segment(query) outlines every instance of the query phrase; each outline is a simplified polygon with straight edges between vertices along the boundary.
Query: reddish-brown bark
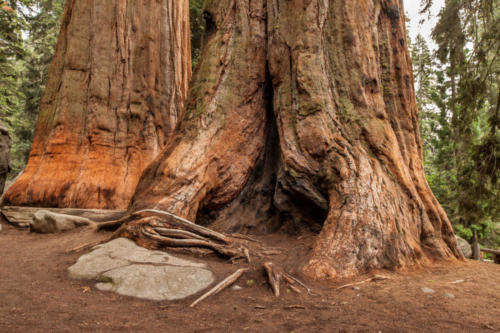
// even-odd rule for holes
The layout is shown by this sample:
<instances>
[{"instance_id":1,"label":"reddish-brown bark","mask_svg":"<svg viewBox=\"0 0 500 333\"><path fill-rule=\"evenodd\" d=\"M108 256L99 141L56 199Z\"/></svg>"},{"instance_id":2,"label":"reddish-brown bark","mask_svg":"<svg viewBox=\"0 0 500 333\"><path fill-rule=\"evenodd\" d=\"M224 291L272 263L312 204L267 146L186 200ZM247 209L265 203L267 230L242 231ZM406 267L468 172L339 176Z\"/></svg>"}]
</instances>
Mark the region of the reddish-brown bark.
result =
<instances>
[{"instance_id":1,"label":"reddish-brown bark","mask_svg":"<svg viewBox=\"0 0 500 333\"><path fill-rule=\"evenodd\" d=\"M424 177L411 64L406 43L402 1L388 0L207 0L205 4L207 27L203 52L191 86L182 123L164 149L143 173L128 210L159 209L223 231L256 232L312 230L318 236L303 272L314 278L349 277L375 268L404 268L413 264L426 264L434 260L452 260L460 257L449 220L432 193ZM123 207L143 167L164 144L181 111L185 76L174 82L160 75L164 68L185 69L186 62L170 68L170 61L189 54L181 46L166 54L155 38L163 35L141 32L155 22L171 18L165 1L135 5L151 10L117 17L115 27L127 27L115 34L96 35L96 28L107 26L95 12L112 13L124 3L94 1L88 10L75 0L69 2L46 96L29 165L24 174L7 195L6 202L90 207ZM148 219L137 219L122 226L116 234L136 239L143 245L148 245L148 234L143 232ZM107 52L119 52L123 41L128 56L102 57ZM81 61L81 42L92 51ZM117 49L109 47L117 35ZM179 89L167 95L173 83Z\"/></svg>"},{"instance_id":2,"label":"reddish-brown bark","mask_svg":"<svg viewBox=\"0 0 500 333\"><path fill-rule=\"evenodd\" d=\"M42 103L29 161L25 171L5 195L4 203L11 205L30 205L54 207L106 208L126 208L143 170L163 148L182 115L191 69L189 38L188 0L133 1L127 0L67 0L61 30Z\"/></svg>"},{"instance_id":3,"label":"reddish-brown bark","mask_svg":"<svg viewBox=\"0 0 500 333\"><path fill-rule=\"evenodd\" d=\"M304 268L307 275L318 278L334 278L352 276L374 268L403 268L412 264L425 264L435 260L460 258L449 220L430 190L424 176L410 57L407 50L402 3L388 0L358 1L309 0L241 1L222 0L205 3L209 29L202 57L191 87L186 116L174 139L143 175L129 209L157 208L226 231L244 231L297 230L302 227L319 232L310 259Z\"/></svg>"}]
</instances>

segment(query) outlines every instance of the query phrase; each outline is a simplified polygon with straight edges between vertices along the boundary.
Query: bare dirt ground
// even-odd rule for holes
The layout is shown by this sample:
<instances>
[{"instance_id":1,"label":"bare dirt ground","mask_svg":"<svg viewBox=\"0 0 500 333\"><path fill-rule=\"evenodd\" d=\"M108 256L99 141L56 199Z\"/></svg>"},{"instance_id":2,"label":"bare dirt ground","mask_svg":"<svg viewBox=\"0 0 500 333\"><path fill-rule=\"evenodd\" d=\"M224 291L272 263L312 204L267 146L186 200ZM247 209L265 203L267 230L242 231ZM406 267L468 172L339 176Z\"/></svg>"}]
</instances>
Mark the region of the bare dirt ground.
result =
<instances>
[{"instance_id":1,"label":"bare dirt ground","mask_svg":"<svg viewBox=\"0 0 500 333\"><path fill-rule=\"evenodd\" d=\"M458 264L440 264L430 268L398 273L378 272L391 278L384 281L366 283L359 286L359 290L351 288L336 290L341 285L352 281L315 283L307 281L321 296L299 295L287 290L279 299L273 296L259 267L242 277L238 283L242 290L229 289L201 303L194 309L188 306L197 296L178 302L155 302L126 297L95 289L92 282L68 280L66 269L74 263L81 254L65 254L66 250L97 238L95 233L81 230L60 235L39 235L17 230L3 223L3 229L0 233L0 332L216 332L461 332L500 332L500 266L470 261ZM279 236L270 236L262 240L286 249L284 256L272 258L276 263L282 262L285 268L295 266L293 262L303 260L310 238L306 237L295 241ZM223 278L237 267L210 259L218 280ZM423 294L421 287L434 288L435 294ZM451 283L461 279L462 283ZM105 237L104 233L97 237Z\"/></svg>"}]
</instances>

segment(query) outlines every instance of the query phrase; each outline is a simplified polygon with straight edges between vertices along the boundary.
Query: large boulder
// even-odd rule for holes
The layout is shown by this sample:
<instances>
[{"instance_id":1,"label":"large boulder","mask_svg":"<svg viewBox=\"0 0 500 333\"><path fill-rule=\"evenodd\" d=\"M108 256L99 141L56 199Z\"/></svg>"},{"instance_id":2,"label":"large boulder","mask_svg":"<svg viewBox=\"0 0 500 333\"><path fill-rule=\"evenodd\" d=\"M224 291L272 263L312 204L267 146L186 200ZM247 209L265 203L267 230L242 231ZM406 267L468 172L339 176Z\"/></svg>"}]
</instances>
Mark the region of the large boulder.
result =
<instances>
[{"instance_id":1,"label":"large boulder","mask_svg":"<svg viewBox=\"0 0 500 333\"><path fill-rule=\"evenodd\" d=\"M10 154L11 140L8 129L0 120L0 195L3 194L4 189L7 176L10 171Z\"/></svg>"},{"instance_id":2,"label":"large boulder","mask_svg":"<svg viewBox=\"0 0 500 333\"><path fill-rule=\"evenodd\" d=\"M153 251L137 246L133 241L123 238L119 238L96 247L89 253L80 257L76 263L68 269L71 278L78 279L93 280L97 282L96 288L106 291L113 291L123 295L158 301L165 300L176 300L185 298L204 290L214 282L214 277L211 271L207 269L206 264L178 258L161 251Z\"/></svg>"},{"instance_id":3,"label":"large boulder","mask_svg":"<svg viewBox=\"0 0 500 333\"><path fill-rule=\"evenodd\" d=\"M458 246L460 250L466 258L472 258L472 248L470 244L464 239L459 236L456 236Z\"/></svg>"},{"instance_id":4,"label":"large boulder","mask_svg":"<svg viewBox=\"0 0 500 333\"><path fill-rule=\"evenodd\" d=\"M33 215L33 219L30 225L30 232L47 233L58 233L67 231L72 230L78 227L94 223L88 219L83 217L54 213L47 210L39 210Z\"/></svg>"}]
</instances>

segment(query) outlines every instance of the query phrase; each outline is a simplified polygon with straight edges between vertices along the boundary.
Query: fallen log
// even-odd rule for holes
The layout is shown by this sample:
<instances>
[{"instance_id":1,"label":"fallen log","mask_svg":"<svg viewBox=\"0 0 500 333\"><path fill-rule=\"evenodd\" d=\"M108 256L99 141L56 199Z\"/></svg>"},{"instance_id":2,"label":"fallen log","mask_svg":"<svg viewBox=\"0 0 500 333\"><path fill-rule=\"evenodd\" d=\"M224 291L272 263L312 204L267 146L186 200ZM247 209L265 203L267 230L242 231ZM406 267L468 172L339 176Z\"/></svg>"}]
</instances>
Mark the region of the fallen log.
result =
<instances>
[{"instance_id":1,"label":"fallen log","mask_svg":"<svg viewBox=\"0 0 500 333\"><path fill-rule=\"evenodd\" d=\"M40 210L44 210L59 214L75 216L86 218L95 222L108 221L122 217L125 213L125 211L115 210L89 209L63 208L51 208L31 207L9 206L5 206L1 208L1 214L9 224L19 228L28 228L32 221L35 213Z\"/></svg>"}]
</instances>

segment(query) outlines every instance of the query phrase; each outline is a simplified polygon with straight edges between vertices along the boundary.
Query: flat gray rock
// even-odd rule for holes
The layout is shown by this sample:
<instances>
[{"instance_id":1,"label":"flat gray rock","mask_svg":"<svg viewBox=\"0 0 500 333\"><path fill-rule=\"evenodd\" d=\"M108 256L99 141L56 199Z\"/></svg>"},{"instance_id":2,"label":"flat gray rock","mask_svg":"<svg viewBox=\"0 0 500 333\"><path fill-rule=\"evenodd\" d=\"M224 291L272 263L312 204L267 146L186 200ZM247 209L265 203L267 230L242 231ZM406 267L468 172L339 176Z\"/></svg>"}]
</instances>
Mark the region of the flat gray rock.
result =
<instances>
[{"instance_id":1,"label":"flat gray rock","mask_svg":"<svg viewBox=\"0 0 500 333\"><path fill-rule=\"evenodd\" d=\"M67 269L71 278L93 280L98 281L96 287L101 290L116 292L123 295L159 301L164 300L173 300L182 299L197 293L209 287L214 281L214 276L205 264L177 258L161 251L152 251L138 246L132 241L124 238L120 238L95 247L93 251L79 258L76 264Z\"/></svg>"}]
</instances>

